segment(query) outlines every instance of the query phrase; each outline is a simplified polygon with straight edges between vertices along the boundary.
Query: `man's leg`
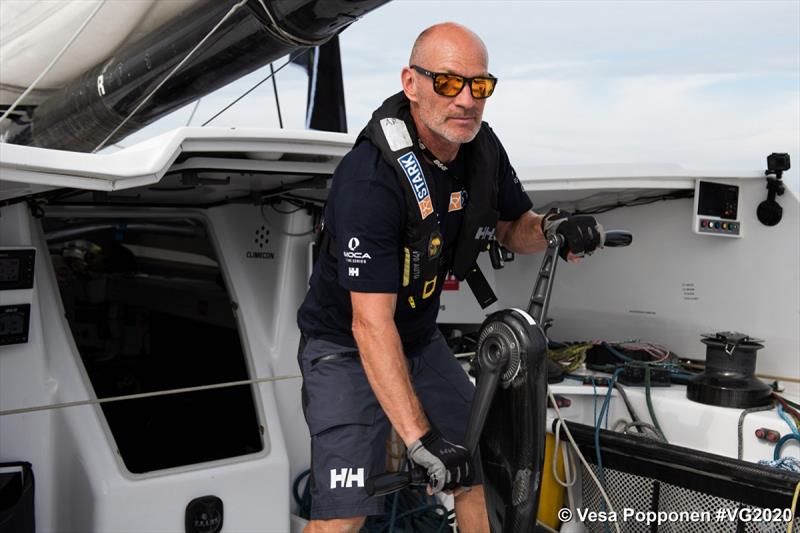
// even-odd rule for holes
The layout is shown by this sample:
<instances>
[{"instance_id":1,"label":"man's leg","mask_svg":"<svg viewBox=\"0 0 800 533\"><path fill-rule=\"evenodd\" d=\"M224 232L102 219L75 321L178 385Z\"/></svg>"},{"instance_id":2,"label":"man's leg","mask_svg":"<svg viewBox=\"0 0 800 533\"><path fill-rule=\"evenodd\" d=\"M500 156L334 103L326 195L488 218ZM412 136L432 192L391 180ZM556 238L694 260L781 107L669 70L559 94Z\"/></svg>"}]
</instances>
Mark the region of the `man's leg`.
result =
<instances>
[{"instance_id":1,"label":"man's leg","mask_svg":"<svg viewBox=\"0 0 800 533\"><path fill-rule=\"evenodd\" d=\"M300 361L303 377L304 412L311 437L311 472L309 483L311 498L310 521L305 530L309 532L357 532L367 515L383 513L383 497L369 497L364 486L370 476L386 471L385 443L389 428L389 423L370 387L357 354L350 349L325 341L309 339L301 354Z\"/></svg>"},{"instance_id":2,"label":"man's leg","mask_svg":"<svg viewBox=\"0 0 800 533\"><path fill-rule=\"evenodd\" d=\"M468 492L463 492L455 497L455 508L458 525L460 533L489 533L489 527L483 488L482 485L476 485Z\"/></svg>"},{"instance_id":3,"label":"man's leg","mask_svg":"<svg viewBox=\"0 0 800 533\"><path fill-rule=\"evenodd\" d=\"M357 533L365 521L365 516L342 519L316 520L309 521L304 530L304 533Z\"/></svg>"}]
</instances>

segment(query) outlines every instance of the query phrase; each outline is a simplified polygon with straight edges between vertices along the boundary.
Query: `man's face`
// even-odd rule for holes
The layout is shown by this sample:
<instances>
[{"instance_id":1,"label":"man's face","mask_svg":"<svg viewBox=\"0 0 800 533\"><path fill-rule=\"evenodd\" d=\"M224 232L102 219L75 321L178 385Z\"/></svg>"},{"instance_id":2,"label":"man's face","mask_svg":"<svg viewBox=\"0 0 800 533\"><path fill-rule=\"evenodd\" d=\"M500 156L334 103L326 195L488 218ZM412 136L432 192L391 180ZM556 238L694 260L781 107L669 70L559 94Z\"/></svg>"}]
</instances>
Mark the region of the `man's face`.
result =
<instances>
[{"instance_id":1,"label":"man's face","mask_svg":"<svg viewBox=\"0 0 800 533\"><path fill-rule=\"evenodd\" d=\"M473 99L469 85L465 84L457 96L449 97L435 93L432 79L413 70L418 119L433 133L451 143L460 144L470 142L479 132L486 99ZM460 46L456 43L444 42L441 47L434 48L421 59L419 66L433 72L441 72L461 75L467 77L488 76L485 53L479 46Z\"/></svg>"},{"instance_id":2,"label":"man's face","mask_svg":"<svg viewBox=\"0 0 800 533\"><path fill-rule=\"evenodd\" d=\"M452 143L459 144L470 142L477 134L481 124L483 111L485 104L485 99L477 100L472 97L469 87L466 85L456 97L449 97L438 95L433 90L432 81L428 77L427 82L422 79L422 90L418 92L418 112L419 118L426 127L434 133ZM442 69L437 71L463 75L469 77L476 75L487 75L482 71L469 74L448 69Z\"/></svg>"}]
</instances>

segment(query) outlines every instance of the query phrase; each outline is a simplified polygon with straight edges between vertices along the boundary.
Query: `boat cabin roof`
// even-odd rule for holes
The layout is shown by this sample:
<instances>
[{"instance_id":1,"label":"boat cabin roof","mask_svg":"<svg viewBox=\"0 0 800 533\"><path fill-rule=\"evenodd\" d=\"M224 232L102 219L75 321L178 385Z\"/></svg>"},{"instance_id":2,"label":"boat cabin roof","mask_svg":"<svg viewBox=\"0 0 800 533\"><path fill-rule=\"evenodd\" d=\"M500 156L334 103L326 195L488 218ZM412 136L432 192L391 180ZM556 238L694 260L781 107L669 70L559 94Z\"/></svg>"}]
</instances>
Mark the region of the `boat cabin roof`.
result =
<instances>
[{"instance_id":1,"label":"boat cabin roof","mask_svg":"<svg viewBox=\"0 0 800 533\"><path fill-rule=\"evenodd\" d=\"M137 188L136 201L143 203L162 200L166 196L181 203L211 203L228 198L290 187L296 189L307 187L311 195L318 198L325 196L327 179L355 141L355 135L308 130L285 130L219 127L215 128L182 127L112 153L82 153L0 143L0 201L27 196L53 189L68 188L111 194ZM675 189L692 189L697 179L733 179L764 178L763 170L739 171L698 171L671 164L601 164L597 165L558 165L517 167L519 177L526 191L581 191L577 195L586 196L588 190Z\"/></svg>"}]
</instances>

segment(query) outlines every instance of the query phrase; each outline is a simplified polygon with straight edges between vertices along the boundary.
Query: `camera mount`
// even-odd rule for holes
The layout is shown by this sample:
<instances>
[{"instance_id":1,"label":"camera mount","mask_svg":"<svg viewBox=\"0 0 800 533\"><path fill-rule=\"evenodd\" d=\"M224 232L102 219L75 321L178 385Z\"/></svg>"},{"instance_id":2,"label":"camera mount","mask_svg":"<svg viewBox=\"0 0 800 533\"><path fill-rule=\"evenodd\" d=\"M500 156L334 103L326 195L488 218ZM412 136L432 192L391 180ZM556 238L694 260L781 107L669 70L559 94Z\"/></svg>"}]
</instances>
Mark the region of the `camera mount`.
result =
<instances>
[{"instance_id":1,"label":"camera mount","mask_svg":"<svg viewBox=\"0 0 800 533\"><path fill-rule=\"evenodd\" d=\"M768 168L765 172L767 183L766 187L768 191L768 195L767 199L760 203L757 209L757 216L760 222L767 226L774 226L778 224L782 218L782 208L776 200L776 196L784 195L785 189L782 179L782 173L790 168L790 158L788 153L772 153L767 158L767 164Z\"/></svg>"}]
</instances>

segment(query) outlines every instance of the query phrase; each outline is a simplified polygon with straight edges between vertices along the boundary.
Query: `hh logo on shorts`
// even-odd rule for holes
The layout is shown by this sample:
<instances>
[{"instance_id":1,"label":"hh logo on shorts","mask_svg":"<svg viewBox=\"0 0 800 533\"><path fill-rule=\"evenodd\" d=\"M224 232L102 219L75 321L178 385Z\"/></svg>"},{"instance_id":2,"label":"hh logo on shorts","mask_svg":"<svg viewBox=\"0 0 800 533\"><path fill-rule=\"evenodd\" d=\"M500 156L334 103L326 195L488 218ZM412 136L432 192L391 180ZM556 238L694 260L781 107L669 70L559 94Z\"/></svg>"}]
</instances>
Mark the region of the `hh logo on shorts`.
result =
<instances>
[{"instance_id":1,"label":"hh logo on shorts","mask_svg":"<svg viewBox=\"0 0 800 533\"><path fill-rule=\"evenodd\" d=\"M433 207L432 202L425 178L418 160L413 152L409 152L396 159L400 164L412 187L420 209L423 220L433 212Z\"/></svg>"},{"instance_id":2,"label":"hh logo on shorts","mask_svg":"<svg viewBox=\"0 0 800 533\"><path fill-rule=\"evenodd\" d=\"M330 488L335 489L339 487L345 488L351 488L355 484L356 487L364 487L364 468L359 468L355 470L351 468L343 468L341 469L331 469L330 474Z\"/></svg>"}]
</instances>

